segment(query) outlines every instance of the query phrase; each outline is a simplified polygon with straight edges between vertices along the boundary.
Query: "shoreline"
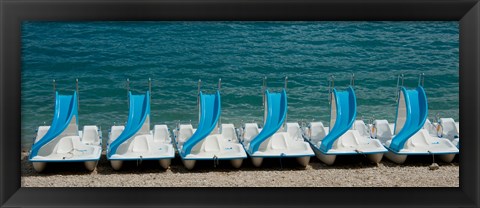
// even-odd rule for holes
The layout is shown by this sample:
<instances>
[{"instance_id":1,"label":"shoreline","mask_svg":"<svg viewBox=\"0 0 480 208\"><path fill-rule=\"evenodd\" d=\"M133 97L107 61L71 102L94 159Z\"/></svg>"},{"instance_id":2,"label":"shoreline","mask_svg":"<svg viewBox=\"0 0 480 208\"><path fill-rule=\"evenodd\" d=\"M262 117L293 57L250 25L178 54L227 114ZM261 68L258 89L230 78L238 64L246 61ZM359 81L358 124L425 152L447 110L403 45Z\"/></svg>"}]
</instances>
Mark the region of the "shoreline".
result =
<instances>
[{"instance_id":1,"label":"shoreline","mask_svg":"<svg viewBox=\"0 0 480 208\"><path fill-rule=\"evenodd\" d=\"M82 163L63 163L49 164L44 173L35 173L26 153L22 153L21 162L21 187L28 187L459 187L459 164L458 157L451 163L444 163L438 162L439 169L430 171L429 166L432 162L431 156L412 158L402 165L397 165L384 158L379 164L373 164L363 157L355 156L339 157L336 163L331 166L325 165L316 158L312 157L308 166L304 169L296 164L295 160L289 159L273 159L265 160L264 166L257 168L253 167L249 159L244 160L242 167L236 169L230 166L229 162L222 162L215 168L212 161L202 161L198 163L195 169L189 171L183 165L181 160L177 157L173 160L169 169L163 170L157 161L142 161L140 165L134 161L128 162L122 170L114 171L110 166L103 153L96 169L92 172L86 171Z\"/></svg>"}]
</instances>

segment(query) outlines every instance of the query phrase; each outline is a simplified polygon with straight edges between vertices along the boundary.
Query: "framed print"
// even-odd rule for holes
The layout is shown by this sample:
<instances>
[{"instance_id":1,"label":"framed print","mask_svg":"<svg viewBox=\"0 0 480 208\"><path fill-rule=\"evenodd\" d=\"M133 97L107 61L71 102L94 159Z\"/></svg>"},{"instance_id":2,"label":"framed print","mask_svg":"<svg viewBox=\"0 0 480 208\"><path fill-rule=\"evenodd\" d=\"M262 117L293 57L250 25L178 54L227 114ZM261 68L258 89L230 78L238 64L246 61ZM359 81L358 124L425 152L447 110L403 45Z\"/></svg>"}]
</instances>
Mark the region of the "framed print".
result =
<instances>
[{"instance_id":1,"label":"framed print","mask_svg":"<svg viewBox=\"0 0 480 208\"><path fill-rule=\"evenodd\" d=\"M478 106L479 34L480 6L478 1L342 1L158 1L2 1L0 146L1 150L1 205L7 207L42 206L357 206L426 206L477 207L479 203Z\"/></svg>"}]
</instances>

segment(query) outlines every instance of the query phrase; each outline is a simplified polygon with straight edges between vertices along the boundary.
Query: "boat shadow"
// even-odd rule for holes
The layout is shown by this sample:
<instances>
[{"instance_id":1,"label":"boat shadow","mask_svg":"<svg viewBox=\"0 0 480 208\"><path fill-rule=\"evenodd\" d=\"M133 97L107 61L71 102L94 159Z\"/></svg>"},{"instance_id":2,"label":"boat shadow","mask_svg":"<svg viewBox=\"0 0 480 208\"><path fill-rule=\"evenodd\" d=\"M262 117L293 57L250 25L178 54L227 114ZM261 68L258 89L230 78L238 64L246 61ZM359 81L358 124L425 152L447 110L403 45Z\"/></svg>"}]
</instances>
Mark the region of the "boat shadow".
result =
<instances>
[{"instance_id":1,"label":"boat shadow","mask_svg":"<svg viewBox=\"0 0 480 208\"><path fill-rule=\"evenodd\" d=\"M265 158L261 166L259 167L255 167L249 158L244 159L242 164L240 168L235 168L231 165L229 160L221 160L216 163L212 160L200 160L196 162L195 166L191 171L185 168L180 158L177 157L172 163L170 167L170 171L174 173L184 174L195 173L218 172L226 172L224 173L242 171L246 172L251 171L302 171L306 168L301 166L297 163L295 158Z\"/></svg>"},{"instance_id":2,"label":"boat shadow","mask_svg":"<svg viewBox=\"0 0 480 208\"><path fill-rule=\"evenodd\" d=\"M365 157L357 155L349 156L338 156L333 165L327 165L315 157L311 157L308 167L303 167L297 163L296 158L266 158L260 167L255 167L252 163L250 158L244 159L242 166L238 169L231 166L230 161L226 160L221 160L215 165L213 160L197 161L194 169L189 170L183 165L182 160L178 156L173 159L168 170L162 168L157 160L133 161L128 161L124 162L122 169L118 171L114 170L111 166L105 155L102 156L97 165L97 169L92 172L86 170L82 162L62 163L48 163L45 172L38 173L34 170L32 164L24 157L21 161L21 172L22 176L40 176L63 175L91 175L98 174L102 175L121 174L127 175L132 174L165 173L170 172L176 174L185 174L215 172L233 172L242 171L246 172L251 171L303 171L306 169L323 170L332 169L366 169L378 167L380 165L388 167L415 167L422 166L429 167L432 163L432 156L416 156L408 157L404 164L397 164L390 161L384 157L380 163L376 164L372 162ZM445 163L436 158L435 161L439 166L459 166L459 160L457 155L452 163Z\"/></svg>"}]
</instances>

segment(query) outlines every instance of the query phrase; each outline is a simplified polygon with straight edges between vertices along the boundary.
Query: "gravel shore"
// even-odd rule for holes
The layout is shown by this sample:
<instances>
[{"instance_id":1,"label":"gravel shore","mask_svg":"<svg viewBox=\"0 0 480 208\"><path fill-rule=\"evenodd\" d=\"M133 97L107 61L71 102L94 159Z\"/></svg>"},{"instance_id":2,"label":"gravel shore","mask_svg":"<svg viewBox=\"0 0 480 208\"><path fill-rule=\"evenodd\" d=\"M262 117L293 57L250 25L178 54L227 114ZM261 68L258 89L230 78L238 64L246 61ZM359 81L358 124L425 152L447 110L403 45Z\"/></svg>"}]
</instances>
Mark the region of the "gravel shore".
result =
<instances>
[{"instance_id":1,"label":"gravel shore","mask_svg":"<svg viewBox=\"0 0 480 208\"><path fill-rule=\"evenodd\" d=\"M82 163L60 163L48 164L46 171L42 173L36 173L27 158L25 153L22 153L22 176L21 183L23 187L459 187L459 168L458 157L451 163L444 163L438 162L439 168L431 171L429 167L432 163L432 157L410 157L405 164L399 165L390 162L384 158L379 164L373 164L361 156L346 156L338 157L336 163L331 166L327 166L314 157L311 158L310 163L305 169L301 167L292 159L267 159L260 168L254 168L249 159L245 159L241 169L235 169L226 161L220 161L219 165L214 167L213 161L204 161L198 162L194 170L186 170L178 157L172 161L171 167L167 170L163 170L156 161L129 162L119 171L114 171L103 155L95 171L89 172L85 170Z\"/></svg>"}]
</instances>

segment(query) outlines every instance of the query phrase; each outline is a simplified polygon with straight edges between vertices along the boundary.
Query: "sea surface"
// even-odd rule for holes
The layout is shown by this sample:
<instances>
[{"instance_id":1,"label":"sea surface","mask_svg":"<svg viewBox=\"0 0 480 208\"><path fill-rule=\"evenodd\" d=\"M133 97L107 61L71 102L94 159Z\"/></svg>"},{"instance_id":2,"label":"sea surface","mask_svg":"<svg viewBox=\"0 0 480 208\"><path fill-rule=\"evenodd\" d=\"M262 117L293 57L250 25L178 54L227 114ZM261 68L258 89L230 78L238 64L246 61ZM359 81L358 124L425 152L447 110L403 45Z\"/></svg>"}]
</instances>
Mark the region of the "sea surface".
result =
<instances>
[{"instance_id":1,"label":"sea surface","mask_svg":"<svg viewBox=\"0 0 480 208\"><path fill-rule=\"evenodd\" d=\"M112 124L124 124L128 116L128 106L126 80L130 79L130 89L135 93L145 93L148 89L148 78L152 80L151 124L168 124L171 129L178 123L192 123L195 127L198 122L197 93L198 80L202 81L201 91L213 94L221 77L222 123L234 123L237 128L244 122L262 122L262 80L266 75L268 89L279 92L284 85L284 77L288 75L288 122L300 122L321 121L328 126L329 112L328 92L329 78L333 74L335 87L340 90L345 89L350 82L351 74L355 73L355 90L357 97L357 118L367 121L371 118L386 119L391 123L395 119L397 76L405 74L404 86L412 88L417 87L419 73L425 73L424 86L428 97L429 119L437 115L459 119L459 23L453 22L26 22L22 22L21 122L22 148L30 149L38 125L51 124L54 108L54 91L52 81L56 81L56 88L60 93L71 94L75 89L75 79L79 79L79 125L100 125L105 140Z\"/></svg>"}]
</instances>

